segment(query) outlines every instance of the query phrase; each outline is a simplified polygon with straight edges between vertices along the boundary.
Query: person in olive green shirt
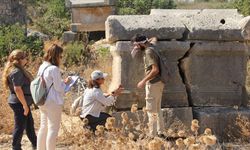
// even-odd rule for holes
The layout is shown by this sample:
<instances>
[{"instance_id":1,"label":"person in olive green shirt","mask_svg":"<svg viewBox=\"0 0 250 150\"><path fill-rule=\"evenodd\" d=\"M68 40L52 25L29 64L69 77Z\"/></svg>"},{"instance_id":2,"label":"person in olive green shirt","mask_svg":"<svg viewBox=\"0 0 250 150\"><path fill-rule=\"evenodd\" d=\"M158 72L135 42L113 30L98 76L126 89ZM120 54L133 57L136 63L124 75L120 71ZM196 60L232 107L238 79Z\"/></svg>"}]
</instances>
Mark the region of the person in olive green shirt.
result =
<instances>
[{"instance_id":1,"label":"person in olive green shirt","mask_svg":"<svg viewBox=\"0 0 250 150\"><path fill-rule=\"evenodd\" d=\"M143 52L144 59L145 75L144 77L137 85L138 88L144 88L145 86L146 94L146 107L149 120L149 126L150 136L158 136L156 135L162 136L163 134L164 123L163 114L161 108L161 102L164 85L160 78L160 68L159 66L160 62L158 55L154 52L154 48L157 41L157 38L154 37L150 39L143 35L137 34L131 39L131 43L132 41L134 47L131 53L132 57L135 57L136 53L140 51Z\"/></svg>"}]
</instances>

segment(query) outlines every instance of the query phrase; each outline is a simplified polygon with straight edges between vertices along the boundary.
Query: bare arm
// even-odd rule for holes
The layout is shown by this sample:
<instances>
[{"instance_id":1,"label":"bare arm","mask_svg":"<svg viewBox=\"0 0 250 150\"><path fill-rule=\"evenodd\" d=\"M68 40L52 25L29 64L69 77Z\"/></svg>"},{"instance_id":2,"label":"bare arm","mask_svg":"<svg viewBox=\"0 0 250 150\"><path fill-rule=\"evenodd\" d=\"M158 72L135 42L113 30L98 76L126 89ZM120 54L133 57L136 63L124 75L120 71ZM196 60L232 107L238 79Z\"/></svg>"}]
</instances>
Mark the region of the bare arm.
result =
<instances>
[{"instance_id":1,"label":"bare arm","mask_svg":"<svg viewBox=\"0 0 250 150\"><path fill-rule=\"evenodd\" d=\"M24 110L24 115L26 116L28 114L29 110L29 108L25 99L23 91L21 87L22 86L14 86L14 90L16 94L17 97L23 106Z\"/></svg>"},{"instance_id":2,"label":"bare arm","mask_svg":"<svg viewBox=\"0 0 250 150\"><path fill-rule=\"evenodd\" d=\"M156 45L157 41L157 38L155 37L153 37L148 40L151 44Z\"/></svg>"},{"instance_id":3,"label":"bare arm","mask_svg":"<svg viewBox=\"0 0 250 150\"><path fill-rule=\"evenodd\" d=\"M154 64L153 63L152 68L149 74L148 74L144 77L142 81L145 83L150 80L154 78L158 73L159 75L159 70L158 65Z\"/></svg>"}]
</instances>

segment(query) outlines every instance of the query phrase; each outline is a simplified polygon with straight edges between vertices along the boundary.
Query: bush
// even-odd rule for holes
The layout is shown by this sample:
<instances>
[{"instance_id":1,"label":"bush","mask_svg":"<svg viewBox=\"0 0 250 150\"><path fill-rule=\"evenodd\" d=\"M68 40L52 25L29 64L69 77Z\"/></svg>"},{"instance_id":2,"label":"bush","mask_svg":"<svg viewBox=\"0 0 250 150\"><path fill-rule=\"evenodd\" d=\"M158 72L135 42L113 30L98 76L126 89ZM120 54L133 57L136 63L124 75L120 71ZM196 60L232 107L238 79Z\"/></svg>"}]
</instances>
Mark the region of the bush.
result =
<instances>
[{"instance_id":1,"label":"bush","mask_svg":"<svg viewBox=\"0 0 250 150\"><path fill-rule=\"evenodd\" d=\"M176 8L176 5L173 0L118 0L117 4L118 12L119 15L136 15L149 14L151 9L171 9Z\"/></svg>"},{"instance_id":2,"label":"bush","mask_svg":"<svg viewBox=\"0 0 250 150\"><path fill-rule=\"evenodd\" d=\"M238 11L240 12L245 16L246 16L250 15L250 0L235 0L233 1L233 5L236 9L240 10Z\"/></svg>"},{"instance_id":3,"label":"bush","mask_svg":"<svg viewBox=\"0 0 250 150\"><path fill-rule=\"evenodd\" d=\"M37 6L35 7L39 8L40 12L38 11L40 17L38 17L35 21L35 28L36 28L42 32L52 37L60 38L62 35L64 31L68 30L70 22L70 14L68 10L66 9L64 0L36 0L35 4L34 3L30 3L30 5L35 5Z\"/></svg>"},{"instance_id":4,"label":"bush","mask_svg":"<svg viewBox=\"0 0 250 150\"><path fill-rule=\"evenodd\" d=\"M32 54L32 56L37 56L42 55L43 51L42 52L43 46L43 41L37 37L31 37L33 36L27 37L25 34L25 29L21 26L17 24L13 25L5 26L4 25L0 26L0 58L2 59L7 56L8 56L11 51L15 49L21 49L27 51L27 52ZM1 64L2 62L4 60L1 60Z\"/></svg>"},{"instance_id":5,"label":"bush","mask_svg":"<svg viewBox=\"0 0 250 150\"><path fill-rule=\"evenodd\" d=\"M64 65L67 67L73 65L83 65L87 66L91 64L95 59L95 53L91 51L90 50L88 46L86 46L81 42L74 42L66 45L64 49L65 50L64 55L65 53Z\"/></svg>"},{"instance_id":6,"label":"bush","mask_svg":"<svg viewBox=\"0 0 250 150\"><path fill-rule=\"evenodd\" d=\"M110 54L109 47L100 47L97 49L97 53L99 57L104 58L108 56Z\"/></svg>"}]
</instances>

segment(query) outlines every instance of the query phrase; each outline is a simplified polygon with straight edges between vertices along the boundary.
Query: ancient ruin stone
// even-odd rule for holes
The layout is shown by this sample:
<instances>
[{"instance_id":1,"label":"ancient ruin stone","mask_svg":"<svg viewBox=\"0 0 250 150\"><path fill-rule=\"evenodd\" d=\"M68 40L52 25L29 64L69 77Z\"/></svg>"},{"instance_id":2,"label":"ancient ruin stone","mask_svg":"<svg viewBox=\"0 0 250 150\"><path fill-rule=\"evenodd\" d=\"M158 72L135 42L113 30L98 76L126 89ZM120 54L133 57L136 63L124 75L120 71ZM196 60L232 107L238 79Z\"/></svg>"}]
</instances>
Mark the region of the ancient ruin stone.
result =
<instances>
[{"instance_id":1,"label":"ancient ruin stone","mask_svg":"<svg viewBox=\"0 0 250 150\"><path fill-rule=\"evenodd\" d=\"M242 30L242 32L241 32L243 37L244 37L245 40L250 40L250 16L244 18L239 22L241 23L239 23Z\"/></svg>"},{"instance_id":2,"label":"ancient ruin stone","mask_svg":"<svg viewBox=\"0 0 250 150\"><path fill-rule=\"evenodd\" d=\"M104 31L105 29L105 21L109 15L111 15L115 13L115 8L112 1L96 0L89 0L85 1L79 0L71 0L71 4L72 20L71 29L73 32L100 31Z\"/></svg>"},{"instance_id":3,"label":"ancient ruin stone","mask_svg":"<svg viewBox=\"0 0 250 150\"><path fill-rule=\"evenodd\" d=\"M120 41L127 40L127 41L131 39L134 35L138 33L142 33L150 37L155 36L159 39L163 40L172 39L181 39L185 30L185 26L177 19L173 17L158 16L140 15L134 15L132 16L126 15L122 16L109 16L106 21L106 39L110 42Z\"/></svg>"},{"instance_id":4,"label":"ancient ruin stone","mask_svg":"<svg viewBox=\"0 0 250 150\"><path fill-rule=\"evenodd\" d=\"M128 108L134 103L138 103L140 108L145 105L145 95L144 89L137 89L136 85L144 76L144 68L142 58L143 57L138 55L136 59L132 59L130 52L132 48L130 42L117 42L116 46L112 47L111 52L113 57L112 76L112 81L109 89L114 89L121 84L124 86L125 90L122 95L117 98L116 107L120 109ZM169 42L165 42L158 42L156 49L160 50L162 55L165 57L168 67L170 71L170 79L166 86L164 90L162 104L163 108L164 107L188 106L188 103L186 89L179 72L178 64L178 60L187 52L190 47L190 42L176 42L178 41Z\"/></svg>"},{"instance_id":5,"label":"ancient ruin stone","mask_svg":"<svg viewBox=\"0 0 250 150\"><path fill-rule=\"evenodd\" d=\"M246 70L247 54L247 49L249 48L246 44L237 42L197 42L192 48L186 58L182 60L182 68L185 73L185 78L188 88L192 107L193 106L228 106L241 105L244 98L244 94L243 89L245 85Z\"/></svg>"},{"instance_id":6,"label":"ancient ruin stone","mask_svg":"<svg viewBox=\"0 0 250 150\"><path fill-rule=\"evenodd\" d=\"M26 13L24 5L19 1L17 0L0 0L0 25L3 24L13 24L18 22L22 24L26 23L25 22Z\"/></svg>"},{"instance_id":7,"label":"ancient ruin stone","mask_svg":"<svg viewBox=\"0 0 250 150\"><path fill-rule=\"evenodd\" d=\"M187 131L190 129L191 122L193 119L192 108L190 107L181 107L179 108L164 108L162 109L163 113L163 116L165 124L165 129L171 129L175 131L180 129L180 128ZM135 122L139 122L138 117L139 114L140 122L144 124L148 123L148 119L147 114L144 116L142 111L140 109L138 112L138 115L129 111L124 111L129 115L127 116ZM119 126L123 125L121 123L122 120L121 115L122 112L117 112L112 114L112 116L114 116L116 118L118 126ZM143 118L145 117L145 122L143 122ZM172 136L174 135L169 135Z\"/></svg>"},{"instance_id":8,"label":"ancient ruin stone","mask_svg":"<svg viewBox=\"0 0 250 150\"><path fill-rule=\"evenodd\" d=\"M222 142L233 142L231 141L239 142L248 141L249 139L247 131L250 132L249 130L249 126L244 126L244 120L246 124L246 120L250 121L250 110L247 108L243 108L239 109L235 108L219 107L210 107L206 108L193 108L194 119L195 118L199 120L200 129L199 132L202 133L204 132L205 128L209 128L212 129L213 134L215 134L219 141Z\"/></svg>"},{"instance_id":9,"label":"ancient ruin stone","mask_svg":"<svg viewBox=\"0 0 250 150\"><path fill-rule=\"evenodd\" d=\"M150 14L155 16L158 15L169 17L170 16L174 16L180 20L187 28L187 33L186 38L192 40L205 40L230 41L244 41L244 39L241 33L241 28L239 24L239 21L244 17L238 13L236 9L211 9L197 10L199 9L193 10L171 10L157 9L153 9Z\"/></svg>"},{"instance_id":10,"label":"ancient ruin stone","mask_svg":"<svg viewBox=\"0 0 250 150\"><path fill-rule=\"evenodd\" d=\"M68 31L66 32L64 32L63 35L62 40L63 38L63 42L69 42L74 41L78 39L78 34L76 32Z\"/></svg>"}]
</instances>

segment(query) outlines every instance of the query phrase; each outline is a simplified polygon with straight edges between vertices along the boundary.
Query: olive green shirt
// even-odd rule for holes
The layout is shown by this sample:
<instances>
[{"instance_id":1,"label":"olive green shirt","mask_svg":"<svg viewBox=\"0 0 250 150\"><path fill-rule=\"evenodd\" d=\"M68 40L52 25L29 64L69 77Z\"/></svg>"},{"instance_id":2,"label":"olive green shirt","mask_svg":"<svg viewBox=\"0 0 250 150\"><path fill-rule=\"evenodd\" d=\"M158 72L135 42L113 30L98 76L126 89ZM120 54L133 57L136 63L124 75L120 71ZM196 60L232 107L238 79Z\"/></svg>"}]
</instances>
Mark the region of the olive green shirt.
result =
<instances>
[{"instance_id":1,"label":"olive green shirt","mask_svg":"<svg viewBox=\"0 0 250 150\"><path fill-rule=\"evenodd\" d=\"M145 49L144 58L144 63L145 71L146 75L148 75L152 69L152 65L155 64L159 67L159 59L157 55L152 49L154 48L152 47L148 48ZM148 82L152 83L155 83L160 81L161 80L160 78L160 74L157 75L152 79Z\"/></svg>"}]
</instances>

